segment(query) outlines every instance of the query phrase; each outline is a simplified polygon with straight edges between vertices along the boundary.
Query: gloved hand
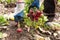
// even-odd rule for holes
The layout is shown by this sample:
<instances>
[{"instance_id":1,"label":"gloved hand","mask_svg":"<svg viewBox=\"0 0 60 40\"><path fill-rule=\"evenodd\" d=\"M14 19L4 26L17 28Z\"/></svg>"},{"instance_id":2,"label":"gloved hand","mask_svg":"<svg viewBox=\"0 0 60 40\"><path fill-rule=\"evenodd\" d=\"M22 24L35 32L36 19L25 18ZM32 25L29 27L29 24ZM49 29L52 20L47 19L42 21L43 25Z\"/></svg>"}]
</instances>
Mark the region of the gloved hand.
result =
<instances>
[{"instance_id":1,"label":"gloved hand","mask_svg":"<svg viewBox=\"0 0 60 40\"><path fill-rule=\"evenodd\" d=\"M34 0L34 1L31 6L33 6L37 8L39 8L39 0Z\"/></svg>"},{"instance_id":2,"label":"gloved hand","mask_svg":"<svg viewBox=\"0 0 60 40\"><path fill-rule=\"evenodd\" d=\"M30 9L31 8L37 7L35 8L39 9L39 0L34 0L34 1L29 7L28 13Z\"/></svg>"}]
</instances>

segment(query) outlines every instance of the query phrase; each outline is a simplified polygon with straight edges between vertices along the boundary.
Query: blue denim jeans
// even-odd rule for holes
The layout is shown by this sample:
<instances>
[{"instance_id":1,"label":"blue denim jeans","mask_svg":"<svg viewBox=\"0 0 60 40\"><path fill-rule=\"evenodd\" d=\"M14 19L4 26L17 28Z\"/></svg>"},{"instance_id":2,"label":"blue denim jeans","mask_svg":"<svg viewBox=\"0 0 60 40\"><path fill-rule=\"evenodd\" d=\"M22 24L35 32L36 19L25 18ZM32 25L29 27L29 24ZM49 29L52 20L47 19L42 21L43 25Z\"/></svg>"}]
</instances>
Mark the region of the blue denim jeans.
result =
<instances>
[{"instance_id":1,"label":"blue denim jeans","mask_svg":"<svg viewBox=\"0 0 60 40\"><path fill-rule=\"evenodd\" d=\"M23 19L24 14L23 9L21 12L17 13L14 17L14 18L16 22L24 20Z\"/></svg>"}]
</instances>

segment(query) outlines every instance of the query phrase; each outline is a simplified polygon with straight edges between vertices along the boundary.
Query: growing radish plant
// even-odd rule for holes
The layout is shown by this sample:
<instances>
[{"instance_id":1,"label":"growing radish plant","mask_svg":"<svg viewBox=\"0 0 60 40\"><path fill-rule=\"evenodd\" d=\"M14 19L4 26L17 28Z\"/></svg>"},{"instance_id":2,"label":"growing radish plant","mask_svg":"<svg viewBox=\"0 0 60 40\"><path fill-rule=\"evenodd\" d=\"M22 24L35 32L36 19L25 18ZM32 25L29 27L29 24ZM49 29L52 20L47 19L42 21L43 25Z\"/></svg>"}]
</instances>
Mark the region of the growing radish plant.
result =
<instances>
[{"instance_id":1,"label":"growing radish plant","mask_svg":"<svg viewBox=\"0 0 60 40\"><path fill-rule=\"evenodd\" d=\"M44 16L42 12L38 9L35 7L30 9L30 11L29 8L29 7L32 3L34 0L26 0L25 3L24 16L24 24L25 22L27 26L36 28L36 29L40 27L43 27L45 22L48 20L46 16ZM29 11L28 13L28 9Z\"/></svg>"}]
</instances>

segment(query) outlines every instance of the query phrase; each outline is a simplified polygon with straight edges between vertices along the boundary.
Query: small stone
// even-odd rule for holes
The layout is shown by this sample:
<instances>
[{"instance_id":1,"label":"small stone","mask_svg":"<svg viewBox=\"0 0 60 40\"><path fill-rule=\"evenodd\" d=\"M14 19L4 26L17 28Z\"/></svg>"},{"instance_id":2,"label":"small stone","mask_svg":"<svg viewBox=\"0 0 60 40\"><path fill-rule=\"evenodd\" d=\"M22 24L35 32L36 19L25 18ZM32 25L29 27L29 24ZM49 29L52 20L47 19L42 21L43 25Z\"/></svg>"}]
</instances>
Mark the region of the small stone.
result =
<instances>
[{"instance_id":1,"label":"small stone","mask_svg":"<svg viewBox=\"0 0 60 40\"><path fill-rule=\"evenodd\" d=\"M7 28L7 30L10 30L10 28Z\"/></svg>"},{"instance_id":2,"label":"small stone","mask_svg":"<svg viewBox=\"0 0 60 40\"><path fill-rule=\"evenodd\" d=\"M2 40L5 40L5 38L2 38Z\"/></svg>"},{"instance_id":3,"label":"small stone","mask_svg":"<svg viewBox=\"0 0 60 40\"><path fill-rule=\"evenodd\" d=\"M45 38L41 36L35 34L34 37L35 40L44 40Z\"/></svg>"},{"instance_id":4,"label":"small stone","mask_svg":"<svg viewBox=\"0 0 60 40\"><path fill-rule=\"evenodd\" d=\"M60 34L60 31L57 31L58 34Z\"/></svg>"},{"instance_id":5,"label":"small stone","mask_svg":"<svg viewBox=\"0 0 60 40\"><path fill-rule=\"evenodd\" d=\"M50 37L45 37L45 40L51 40Z\"/></svg>"},{"instance_id":6,"label":"small stone","mask_svg":"<svg viewBox=\"0 0 60 40\"><path fill-rule=\"evenodd\" d=\"M58 34L56 33L55 33L53 34L55 38Z\"/></svg>"},{"instance_id":7,"label":"small stone","mask_svg":"<svg viewBox=\"0 0 60 40\"><path fill-rule=\"evenodd\" d=\"M0 27L0 29L6 29L7 27L8 26L4 26Z\"/></svg>"},{"instance_id":8,"label":"small stone","mask_svg":"<svg viewBox=\"0 0 60 40\"><path fill-rule=\"evenodd\" d=\"M7 33L3 33L3 38L7 37L9 35Z\"/></svg>"},{"instance_id":9,"label":"small stone","mask_svg":"<svg viewBox=\"0 0 60 40\"><path fill-rule=\"evenodd\" d=\"M5 29L8 27L6 26L2 27Z\"/></svg>"}]
</instances>

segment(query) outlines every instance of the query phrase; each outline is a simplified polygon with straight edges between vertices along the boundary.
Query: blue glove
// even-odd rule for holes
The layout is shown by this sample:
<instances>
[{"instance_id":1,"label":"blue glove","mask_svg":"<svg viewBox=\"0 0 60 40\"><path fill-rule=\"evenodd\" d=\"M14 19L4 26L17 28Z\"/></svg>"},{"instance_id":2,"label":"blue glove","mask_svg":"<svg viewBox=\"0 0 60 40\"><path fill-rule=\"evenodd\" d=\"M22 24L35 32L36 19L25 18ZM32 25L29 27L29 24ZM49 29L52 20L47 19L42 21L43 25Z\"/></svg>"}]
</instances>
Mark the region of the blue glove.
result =
<instances>
[{"instance_id":1,"label":"blue glove","mask_svg":"<svg viewBox=\"0 0 60 40\"><path fill-rule=\"evenodd\" d=\"M23 20L24 12L24 10L20 11L22 12L17 13L14 17L14 18L16 22L21 21Z\"/></svg>"},{"instance_id":2,"label":"blue glove","mask_svg":"<svg viewBox=\"0 0 60 40\"><path fill-rule=\"evenodd\" d=\"M34 0L34 1L29 7L28 13L30 9L31 8L37 7L35 8L39 9L39 0Z\"/></svg>"},{"instance_id":3,"label":"blue glove","mask_svg":"<svg viewBox=\"0 0 60 40\"><path fill-rule=\"evenodd\" d=\"M34 1L31 6L33 6L39 8L39 0L34 0Z\"/></svg>"}]
</instances>

